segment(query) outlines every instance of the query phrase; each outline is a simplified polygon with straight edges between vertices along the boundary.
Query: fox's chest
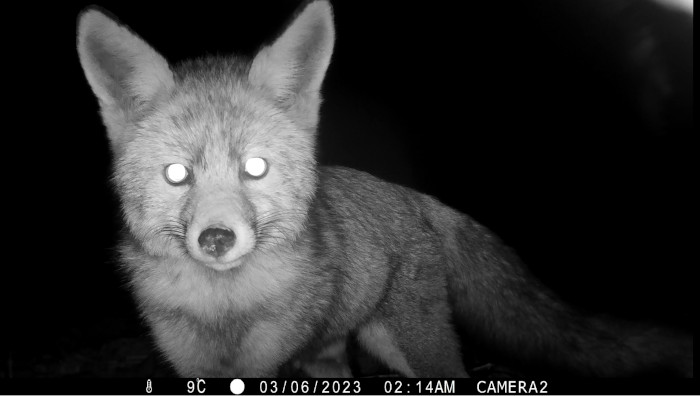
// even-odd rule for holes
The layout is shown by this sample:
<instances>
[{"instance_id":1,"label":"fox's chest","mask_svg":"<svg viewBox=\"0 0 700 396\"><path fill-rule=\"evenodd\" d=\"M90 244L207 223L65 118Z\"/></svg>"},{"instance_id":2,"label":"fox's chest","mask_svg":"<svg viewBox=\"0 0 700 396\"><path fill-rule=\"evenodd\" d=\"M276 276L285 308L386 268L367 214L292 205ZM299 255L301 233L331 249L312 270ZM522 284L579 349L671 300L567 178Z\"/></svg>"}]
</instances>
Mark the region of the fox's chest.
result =
<instances>
[{"instance_id":1,"label":"fox's chest","mask_svg":"<svg viewBox=\"0 0 700 396\"><path fill-rule=\"evenodd\" d=\"M228 377L262 375L274 375L277 368L277 362L288 358L291 351L285 351L284 336L292 330L276 317L265 311L243 314L235 314L220 318L215 322L208 322L182 312L172 311L166 313L145 311L159 349L164 352L181 376ZM261 355L268 355L262 362L258 361Z\"/></svg>"},{"instance_id":2,"label":"fox's chest","mask_svg":"<svg viewBox=\"0 0 700 396\"><path fill-rule=\"evenodd\" d=\"M181 310L203 320L213 320L238 312L242 313L252 310L258 310L262 307L284 299L285 291L293 285L295 276L291 268L269 260L245 263L241 267L226 271L216 271L185 259L162 259L145 264L149 270L139 271L134 274L137 295L143 303L156 309Z\"/></svg>"}]
</instances>

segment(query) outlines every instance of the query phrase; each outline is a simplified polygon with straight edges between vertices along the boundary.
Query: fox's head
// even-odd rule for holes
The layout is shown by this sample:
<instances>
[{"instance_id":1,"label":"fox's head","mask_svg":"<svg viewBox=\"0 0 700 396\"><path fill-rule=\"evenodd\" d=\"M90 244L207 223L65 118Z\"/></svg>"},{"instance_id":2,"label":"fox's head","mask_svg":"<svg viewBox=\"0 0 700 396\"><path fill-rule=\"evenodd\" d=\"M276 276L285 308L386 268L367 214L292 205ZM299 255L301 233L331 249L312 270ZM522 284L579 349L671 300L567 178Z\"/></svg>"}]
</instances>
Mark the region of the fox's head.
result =
<instances>
[{"instance_id":1,"label":"fox's head","mask_svg":"<svg viewBox=\"0 0 700 396\"><path fill-rule=\"evenodd\" d=\"M81 64L92 90L97 96L113 153L115 185L121 200L128 229L146 250L153 255L186 255L214 269L225 270L240 265L248 254L294 239L302 229L317 181L314 151L320 101L320 87L331 57L334 41L334 31L331 8L327 1L305 2L282 34L270 45L264 47L252 58L206 58L173 66L143 40L117 21L98 9L88 9L79 16L77 45Z\"/></svg>"}]
</instances>

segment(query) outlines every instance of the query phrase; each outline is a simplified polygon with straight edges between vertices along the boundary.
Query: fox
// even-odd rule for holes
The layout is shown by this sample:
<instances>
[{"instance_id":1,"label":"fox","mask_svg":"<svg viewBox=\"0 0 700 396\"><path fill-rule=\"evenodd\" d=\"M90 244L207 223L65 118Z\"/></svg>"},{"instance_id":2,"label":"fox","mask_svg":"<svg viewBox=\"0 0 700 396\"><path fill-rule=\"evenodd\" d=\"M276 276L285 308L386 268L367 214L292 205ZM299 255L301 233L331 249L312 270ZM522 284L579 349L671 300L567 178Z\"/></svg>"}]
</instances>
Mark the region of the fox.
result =
<instances>
[{"instance_id":1,"label":"fox","mask_svg":"<svg viewBox=\"0 0 700 396\"><path fill-rule=\"evenodd\" d=\"M533 362L578 376L627 377L661 370L676 376L693 377L693 335L678 329L581 312L549 290L491 230L433 197L350 168L318 165L316 145L322 98L321 87L333 53L335 34L332 6L328 0L303 1L280 34L250 57L213 55L172 64L108 11L94 5L80 12L77 26L77 53L87 81L97 100L112 154L112 186L119 199L124 226L119 248L119 263L157 348L181 377L276 377L291 365L311 376L349 376L347 346L350 340L398 375L409 377L469 377L462 350L464 334L525 364Z\"/></svg>"}]
</instances>

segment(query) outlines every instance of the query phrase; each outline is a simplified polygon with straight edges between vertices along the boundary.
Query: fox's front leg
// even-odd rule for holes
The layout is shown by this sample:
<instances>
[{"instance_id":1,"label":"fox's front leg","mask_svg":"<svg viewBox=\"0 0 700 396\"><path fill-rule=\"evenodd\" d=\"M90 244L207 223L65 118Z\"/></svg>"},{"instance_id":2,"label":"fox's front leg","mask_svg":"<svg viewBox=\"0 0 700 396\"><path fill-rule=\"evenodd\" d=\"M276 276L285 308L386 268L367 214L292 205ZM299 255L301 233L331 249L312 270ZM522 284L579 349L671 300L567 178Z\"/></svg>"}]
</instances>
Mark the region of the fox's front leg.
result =
<instances>
[{"instance_id":1,"label":"fox's front leg","mask_svg":"<svg viewBox=\"0 0 700 396\"><path fill-rule=\"evenodd\" d=\"M320 346L308 348L305 352L290 362L290 366L291 372L282 372L280 376L300 376L315 378L352 378L352 373L347 352L347 337L343 337L326 343Z\"/></svg>"}]
</instances>

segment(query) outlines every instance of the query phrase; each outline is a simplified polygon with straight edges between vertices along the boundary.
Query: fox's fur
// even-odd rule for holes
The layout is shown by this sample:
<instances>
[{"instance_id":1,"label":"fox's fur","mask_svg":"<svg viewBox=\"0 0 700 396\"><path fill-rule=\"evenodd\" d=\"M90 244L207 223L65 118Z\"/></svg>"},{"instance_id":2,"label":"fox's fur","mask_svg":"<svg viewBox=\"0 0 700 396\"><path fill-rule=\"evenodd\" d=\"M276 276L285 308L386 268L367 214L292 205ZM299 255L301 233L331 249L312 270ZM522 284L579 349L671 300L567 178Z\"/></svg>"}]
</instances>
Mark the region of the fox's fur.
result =
<instances>
[{"instance_id":1,"label":"fox's fur","mask_svg":"<svg viewBox=\"0 0 700 396\"><path fill-rule=\"evenodd\" d=\"M508 354L584 375L627 376L662 367L688 377L693 375L693 336L667 329L578 314L532 278L518 260L488 229L431 197L348 168L316 166L315 151L321 87L334 45L334 28L330 3L321 0L304 3L281 36L250 59L239 57L211 57L172 65L135 34L103 11L92 7L79 15L78 52L87 79L99 102L114 157L114 183L121 202L126 226L121 249L123 268L128 274L141 311L161 351L181 376L275 376L286 362L323 357L328 346L342 354L345 339L350 336L389 367L405 376L466 377L453 315L475 339L494 344ZM205 230L215 227L235 235L234 245L217 256L207 252L201 239ZM169 164L183 164L189 173L185 183L168 183L164 171ZM268 167L263 177L251 177L244 168L249 158L264 158Z\"/></svg>"}]
</instances>

